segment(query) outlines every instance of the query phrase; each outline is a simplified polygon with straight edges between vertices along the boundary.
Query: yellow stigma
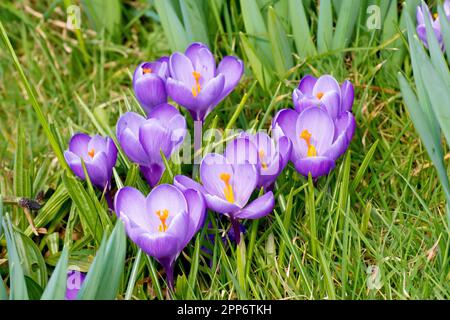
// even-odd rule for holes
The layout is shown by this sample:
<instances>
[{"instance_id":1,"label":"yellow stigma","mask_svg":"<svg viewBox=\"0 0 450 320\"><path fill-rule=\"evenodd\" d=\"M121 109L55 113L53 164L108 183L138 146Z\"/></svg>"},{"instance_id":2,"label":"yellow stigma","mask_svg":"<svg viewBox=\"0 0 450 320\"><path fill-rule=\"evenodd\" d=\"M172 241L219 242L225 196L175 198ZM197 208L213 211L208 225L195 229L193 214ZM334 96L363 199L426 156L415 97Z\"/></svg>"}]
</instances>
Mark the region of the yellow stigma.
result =
<instances>
[{"instance_id":1,"label":"yellow stigma","mask_svg":"<svg viewBox=\"0 0 450 320\"><path fill-rule=\"evenodd\" d=\"M225 184L224 191L224 195L227 201L231 203L234 203L234 194L232 186L230 184L230 178L231 178L230 174L225 173L221 173L223 174L220 174L220 178Z\"/></svg>"},{"instance_id":2,"label":"yellow stigma","mask_svg":"<svg viewBox=\"0 0 450 320\"><path fill-rule=\"evenodd\" d=\"M433 15L434 19L438 19L439 16L438 13L434 13Z\"/></svg>"},{"instance_id":3,"label":"yellow stigma","mask_svg":"<svg viewBox=\"0 0 450 320\"><path fill-rule=\"evenodd\" d=\"M268 166L266 162L264 160L265 154L263 150L261 148L258 152L259 157L261 162L261 165L264 170L267 170Z\"/></svg>"},{"instance_id":4,"label":"yellow stigma","mask_svg":"<svg viewBox=\"0 0 450 320\"><path fill-rule=\"evenodd\" d=\"M168 227L167 228L166 221L169 215L169 211L166 209L164 209L162 214L161 215L161 210L156 211L156 214L159 218L161 222L161 223L158 228L158 231L161 232L166 232Z\"/></svg>"},{"instance_id":5,"label":"yellow stigma","mask_svg":"<svg viewBox=\"0 0 450 320\"><path fill-rule=\"evenodd\" d=\"M301 139L305 140L306 143L308 148L307 155L309 157L313 157L317 156L317 151L315 147L311 143L311 138L312 136L310 132L306 129L304 130L303 130L300 136Z\"/></svg>"},{"instance_id":6,"label":"yellow stigma","mask_svg":"<svg viewBox=\"0 0 450 320\"><path fill-rule=\"evenodd\" d=\"M324 93L322 92L318 92L316 95L316 96L319 100L323 98L322 97L324 96Z\"/></svg>"},{"instance_id":7,"label":"yellow stigma","mask_svg":"<svg viewBox=\"0 0 450 320\"><path fill-rule=\"evenodd\" d=\"M143 68L143 74L147 74L152 73L152 69L150 68Z\"/></svg>"},{"instance_id":8,"label":"yellow stigma","mask_svg":"<svg viewBox=\"0 0 450 320\"><path fill-rule=\"evenodd\" d=\"M199 81L201 77L201 74L199 72L195 71L193 71L192 74L195 80L195 84L192 88L192 95L195 97L200 93L201 89L200 83Z\"/></svg>"},{"instance_id":9,"label":"yellow stigma","mask_svg":"<svg viewBox=\"0 0 450 320\"><path fill-rule=\"evenodd\" d=\"M92 159L94 157L95 153L95 151L93 147L88 153L88 154Z\"/></svg>"}]
</instances>

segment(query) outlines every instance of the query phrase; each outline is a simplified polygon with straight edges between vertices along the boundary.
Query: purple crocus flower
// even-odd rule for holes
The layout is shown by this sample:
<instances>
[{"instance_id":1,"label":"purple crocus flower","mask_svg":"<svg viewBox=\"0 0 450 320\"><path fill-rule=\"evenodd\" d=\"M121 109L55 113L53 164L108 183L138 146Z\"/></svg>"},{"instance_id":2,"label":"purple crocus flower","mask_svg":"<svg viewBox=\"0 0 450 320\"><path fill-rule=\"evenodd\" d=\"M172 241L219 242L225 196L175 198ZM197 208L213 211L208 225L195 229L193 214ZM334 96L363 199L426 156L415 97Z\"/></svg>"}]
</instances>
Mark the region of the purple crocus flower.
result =
<instances>
[{"instance_id":1,"label":"purple crocus flower","mask_svg":"<svg viewBox=\"0 0 450 320\"><path fill-rule=\"evenodd\" d=\"M236 163L232 157L227 157L217 154L209 154L205 156L200 165L200 176L203 186L193 180L185 176L179 175L174 178L174 184L183 190L190 188L201 192L204 196L208 208L219 213L227 215L230 219L233 226L235 228L236 242L239 243L239 219L257 219L267 215L273 210L274 204L274 196L271 191L266 193L249 204L248 204L250 197L257 186L259 176L257 166L248 162L244 163Z\"/></svg>"},{"instance_id":2,"label":"purple crocus flower","mask_svg":"<svg viewBox=\"0 0 450 320\"><path fill-rule=\"evenodd\" d=\"M181 115L177 109L169 104L161 104L150 111L148 120L134 112L128 112L122 115L117 123L116 134L122 148L129 158L140 165L140 169L150 186L155 186L159 181L165 169L163 160L161 159L160 149L168 160L173 152L182 144L186 131L186 123L185 118Z\"/></svg>"},{"instance_id":3,"label":"purple crocus flower","mask_svg":"<svg viewBox=\"0 0 450 320\"><path fill-rule=\"evenodd\" d=\"M126 187L119 190L115 198L115 211L118 217L124 221L125 229L130 239L138 245L143 251L157 260L165 269L169 287L173 290L173 278L174 262L183 249L198 231L204 223L206 208L202 194L196 190L188 189L183 191L172 185L164 184L156 187L146 197L139 191L131 187Z\"/></svg>"},{"instance_id":4,"label":"purple crocus flower","mask_svg":"<svg viewBox=\"0 0 450 320\"><path fill-rule=\"evenodd\" d=\"M417 33L420 39L428 49L428 44L424 14L424 10L426 11L425 14L429 16L433 29L439 44L440 44L442 50L444 50L444 44L441 31L441 28L438 15L436 13L433 18L428 7L426 6L419 5L416 10L417 28ZM450 0L446 0L444 3L444 10L446 18L450 21Z\"/></svg>"},{"instance_id":5,"label":"purple crocus flower","mask_svg":"<svg viewBox=\"0 0 450 320\"><path fill-rule=\"evenodd\" d=\"M337 118L342 112L351 111L354 99L354 88L350 81L347 80L341 85L337 82L335 78L329 75L324 75L319 78L318 79L310 75L306 75L300 82L298 87L293 92L293 102L297 112L301 112L306 108L312 106L316 106L325 108L333 119Z\"/></svg>"},{"instance_id":6,"label":"purple crocus flower","mask_svg":"<svg viewBox=\"0 0 450 320\"><path fill-rule=\"evenodd\" d=\"M169 70L168 66L169 58L165 56L154 62L145 62L140 64L136 69L133 76L133 88L137 99L146 112L148 115L154 107L163 103L167 103L167 95L165 86L166 80L169 75Z\"/></svg>"},{"instance_id":7,"label":"purple crocus flower","mask_svg":"<svg viewBox=\"0 0 450 320\"><path fill-rule=\"evenodd\" d=\"M259 176L257 184L258 187L263 187L269 190L290 159L291 153L291 141L285 136L281 136L277 139L270 138L266 133L260 132L255 134L244 133L238 138L228 144L225 151L226 157L236 163L248 162L256 165L258 170Z\"/></svg>"},{"instance_id":8,"label":"purple crocus flower","mask_svg":"<svg viewBox=\"0 0 450 320\"><path fill-rule=\"evenodd\" d=\"M167 80L166 88L169 96L176 102L187 109L191 114L194 120L203 121L216 105L218 105L236 86L241 78L244 69L242 60L232 56L225 56L216 69L215 58L208 47L201 43L192 43L186 50L185 54L177 52L173 53L170 57L169 64L170 76Z\"/></svg>"},{"instance_id":9,"label":"purple crocus flower","mask_svg":"<svg viewBox=\"0 0 450 320\"><path fill-rule=\"evenodd\" d=\"M312 106L305 109L300 113L290 109L281 110L276 116L273 121L273 127L279 129L291 140L292 144L291 160L300 174L306 176L310 173L315 178L328 174L335 166L335 161L345 152L349 145L354 134L356 125L354 117L351 112L343 112L335 121L325 109Z\"/></svg>"},{"instance_id":10,"label":"purple crocus flower","mask_svg":"<svg viewBox=\"0 0 450 320\"><path fill-rule=\"evenodd\" d=\"M86 277L86 274L82 272L74 270L70 270L69 272L68 270L67 276L66 289L65 300L76 300L77 298L78 293Z\"/></svg>"},{"instance_id":11,"label":"purple crocus flower","mask_svg":"<svg viewBox=\"0 0 450 320\"><path fill-rule=\"evenodd\" d=\"M108 137L103 137L99 135L96 135L92 137L83 133L78 133L71 137L69 144L69 148L64 153L65 159L71 169L80 179L85 180L85 176L82 164L82 160L84 161L86 169L92 184L102 190L106 188L110 189L110 181L112 174L112 170L115 165L117 158L117 149L112 139Z\"/></svg>"}]
</instances>

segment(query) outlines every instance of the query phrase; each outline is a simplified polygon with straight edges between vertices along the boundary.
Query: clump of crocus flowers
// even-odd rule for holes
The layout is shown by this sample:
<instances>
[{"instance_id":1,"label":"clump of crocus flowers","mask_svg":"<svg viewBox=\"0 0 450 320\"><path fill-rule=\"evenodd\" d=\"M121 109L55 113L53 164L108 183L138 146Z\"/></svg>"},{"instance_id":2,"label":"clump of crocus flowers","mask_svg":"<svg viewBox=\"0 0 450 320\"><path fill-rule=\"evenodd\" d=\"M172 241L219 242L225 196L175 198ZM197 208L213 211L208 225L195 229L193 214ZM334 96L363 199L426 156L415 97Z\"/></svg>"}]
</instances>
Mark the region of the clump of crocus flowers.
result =
<instances>
[{"instance_id":1,"label":"clump of crocus flowers","mask_svg":"<svg viewBox=\"0 0 450 320\"><path fill-rule=\"evenodd\" d=\"M129 238L146 253L154 258L164 267L169 288L173 289L175 260L204 224L207 209L228 217L235 240L239 244L243 228L239 221L258 219L271 213L275 205L275 198L272 190L278 177L290 161L301 175L317 178L330 173L339 157L347 150L355 131L355 119L351 111L354 98L354 88L348 80L340 85L332 76L326 75L319 78L305 76L293 93L293 102L295 109L286 109L279 111L272 121L271 135L261 132L242 133L228 144L223 154L211 153L205 155L199 167L199 182L184 175L176 175L172 184L159 184L166 167L163 157L169 160L181 145L187 133L186 119L175 106L169 103L169 98L189 112L194 120L203 123L208 114L233 91L242 77L244 66L240 59L230 56L224 57L217 67L214 56L206 45L193 42L184 53L175 52L169 57L163 57L156 61L141 63L134 72L133 87L137 100L145 111L145 115L128 111L119 118L116 128L116 136L122 150L130 160L138 165L143 176L152 189L147 196L131 186L116 191L113 208L118 218L123 221ZM65 155L66 160L73 172L81 179L86 179L85 171L95 186L102 190L111 190L111 176L117 157L117 149L112 138L77 134L72 137Z\"/></svg>"}]
</instances>

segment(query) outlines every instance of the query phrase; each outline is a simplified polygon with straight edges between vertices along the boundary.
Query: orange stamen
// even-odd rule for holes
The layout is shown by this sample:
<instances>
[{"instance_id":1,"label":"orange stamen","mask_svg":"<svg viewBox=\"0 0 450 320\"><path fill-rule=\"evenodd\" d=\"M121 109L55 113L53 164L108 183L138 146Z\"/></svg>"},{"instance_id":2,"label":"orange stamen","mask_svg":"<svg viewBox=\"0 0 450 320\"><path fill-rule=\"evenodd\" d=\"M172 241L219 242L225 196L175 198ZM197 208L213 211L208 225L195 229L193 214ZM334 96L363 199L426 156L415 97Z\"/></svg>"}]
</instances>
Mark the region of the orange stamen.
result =
<instances>
[{"instance_id":1,"label":"orange stamen","mask_svg":"<svg viewBox=\"0 0 450 320\"><path fill-rule=\"evenodd\" d=\"M310 132L306 129L304 130L303 130L300 136L301 139L305 140L306 143L308 148L307 155L309 157L313 157L317 156L317 151L315 147L311 143L311 138L312 136Z\"/></svg>"},{"instance_id":2,"label":"orange stamen","mask_svg":"<svg viewBox=\"0 0 450 320\"><path fill-rule=\"evenodd\" d=\"M220 179L225 183L224 192L225 197L228 202L233 203L234 203L234 194L232 186L230 184L230 178L231 178L230 174L225 173L221 173L223 174L220 174Z\"/></svg>"},{"instance_id":3,"label":"orange stamen","mask_svg":"<svg viewBox=\"0 0 450 320\"><path fill-rule=\"evenodd\" d=\"M259 150L258 154L261 161L261 165L264 170L267 170L268 166L266 162L264 162L264 158L265 154L263 150L261 150L263 149Z\"/></svg>"},{"instance_id":4,"label":"orange stamen","mask_svg":"<svg viewBox=\"0 0 450 320\"><path fill-rule=\"evenodd\" d=\"M199 81L201 77L201 74L199 72L195 71L193 71L192 74L195 80L195 86L192 87L192 95L195 97L199 94L201 90L201 86Z\"/></svg>"},{"instance_id":5,"label":"orange stamen","mask_svg":"<svg viewBox=\"0 0 450 320\"><path fill-rule=\"evenodd\" d=\"M88 153L88 154L92 159L94 157L95 153L95 151L93 147Z\"/></svg>"},{"instance_id":6,"label":"orange stamen","mask_svg":"<svg viewBox=\"0 0 450 320\"><path fill-rule=\"evenodd\" d=\"M150 68L143 68L143 74L147 74L152 73L152 69Z\"/></svg>"},{"instance_id":7,"label":"orange stamen","mask_svg":"<svg viewBox=\"0 0 450 320\"><path fill-rule=\"evenodd\" d=\"M322 92L318 92L316 95L316 96L319 100L323 98L322 97L324 96L324 93Z\"/></svg>"},{"instance_id":8,"label":"orange stamen","mask_svg":"<svg viewBox=\"0 0 450 320\"><path fill-rule=\"evenodd\" d=\"M159 218L161 222L161 223L158 228L158 231L161 232L166 232L168 227L166 224L166 221L169 215L169 211L166 209L164 209L162 214L161 215L161 210L156 211L156 214Z\"/></svg>"}]
</instances>

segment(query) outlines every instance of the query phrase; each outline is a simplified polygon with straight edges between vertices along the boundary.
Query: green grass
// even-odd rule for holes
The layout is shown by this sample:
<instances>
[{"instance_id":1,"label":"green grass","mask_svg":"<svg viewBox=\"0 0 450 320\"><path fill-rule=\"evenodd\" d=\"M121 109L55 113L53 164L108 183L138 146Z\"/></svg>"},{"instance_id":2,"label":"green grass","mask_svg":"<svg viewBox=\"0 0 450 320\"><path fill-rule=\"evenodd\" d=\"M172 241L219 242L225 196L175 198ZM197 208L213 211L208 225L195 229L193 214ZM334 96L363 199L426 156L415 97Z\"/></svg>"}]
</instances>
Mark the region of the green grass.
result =
<instances>
[{"instance_id":1,"label":"green grass","mask_svg":"<svg viewBox=\"0 0 450 320\"><path fill-rule=\"evenodd\" d=\"M205 127L268 128L271 118L279 109L292 107L291 92L303 75L331 73L341 81L348 77L356 86L355 112L357 129L348 154L339 160L333 173L313 184L297 174L290 164L277 181L275 211L259 221L246 221L247 233L241 246L224 246L218 238L212 247L204 239L206 233L221 234L229 225L225 222L216 224L213 212L208 217L215 227L197 235L179 257L175 271L175 298L218 299L450 299L450 234L445 211L445 198L436 173L406 111L394 72L385 72L381 65L389 53L384 42L372 39L370 33L357 33L351 47L336 53L327 53L304 60L294 56L294 67L287 76L274 82L265 90L258 84L251 90L255 77L244 54L239 34L224 27L226 40L220 42L220 31L212 48L217 55L225 55L232 46L246 63L246 73L238 87L208 118ZM94 237L80 226L83 218L98 219L104 233L111 232L115 217L104 217L105 200L86 183L72 184L70 174L58 160L55 148L66 149L69 138L76 131L114 135L116 122L121 112L140 109L131 91L131 75L138 63L170 53L169 44L160 25L149 18L153 13L146 2L127 1L122 23L122 41L113 42L102 32L82 30L83 47L74 33L64 30L65 15L60 3L50 10L52 1L41 1L30 9L28 1L11 2L1 1L0 18L36 99L34 104L5 46L0 47L0 194L6 199L13 197L43 198L44 208L32 213L37 228L47 228L47 234L33 235L23 209L5 201L3 212L9 214L17 231L29 238L33 244L19 244L33 252L22 264L25 273L41 290L47 281L40 278L45 271L52 274L65 243L70 244L69 263L87 271L100 247L102 232ZM127 239L124 274L119 283L117 299L147 299L164 298L166 287L161 267ZM116 167L115 183L136 186L144 192L149 192L135 167L121 154ZM9 288L11 276L7 262L18 257L7 255L5 233L0 233L0 274ZM367 286L369 266L378 266L380 286ZM75 188L81 187L90 203L82 208ZM408 57L402 66L407 78L412 76ZM213 255L207 255L200 247L209 245ZM37 117L35 103L42 109L43 119ZM243 28L243 20L238 18L233 28ZM182 165L183 173L190 174L192 166ZM86 64L83 51L84 45L89 56ZM47 21L39 19L38 14L48 15ZM57 233L56 252L51 248ZM39 121L49 126L46 132ZM43 271L37 273L34 263ZM40 254L44 262L36 262Z\"/></svg>"}]
</instances>

